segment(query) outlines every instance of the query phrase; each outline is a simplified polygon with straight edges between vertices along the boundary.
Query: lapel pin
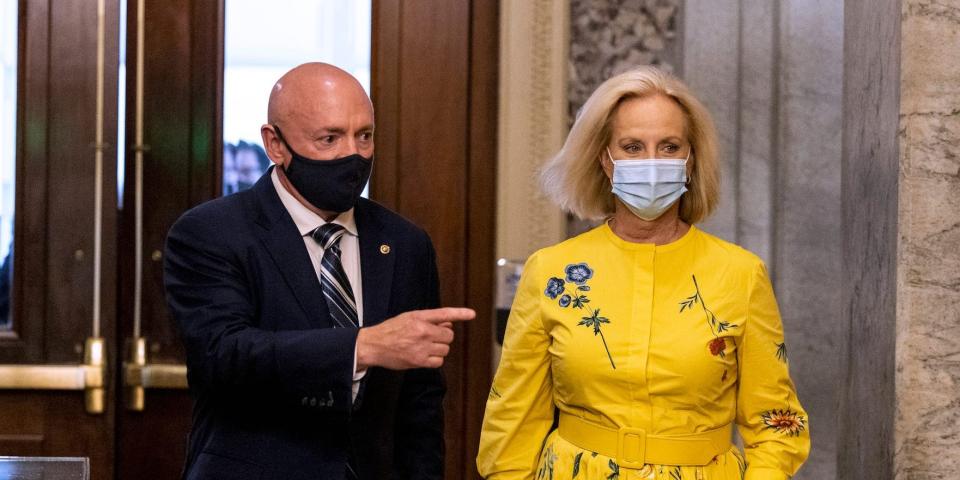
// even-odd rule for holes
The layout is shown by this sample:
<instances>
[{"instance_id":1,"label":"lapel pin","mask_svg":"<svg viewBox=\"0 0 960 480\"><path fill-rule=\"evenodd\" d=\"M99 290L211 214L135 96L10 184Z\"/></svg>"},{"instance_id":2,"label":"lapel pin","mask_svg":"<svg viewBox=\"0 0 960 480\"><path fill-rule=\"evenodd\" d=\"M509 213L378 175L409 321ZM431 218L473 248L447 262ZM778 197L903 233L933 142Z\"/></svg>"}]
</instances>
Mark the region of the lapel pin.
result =
<instances>
[{"instance_id":1,"label":"lapel pin","mask_svg":"<svg viewBox=\"0 0 960 480\"><path fill-rule=\"evenodd\" d=\"M391 247L389 245L383 244L380 247L380 253L385 255L390 253L391 249Z\"/></svg>"}]
</instances>

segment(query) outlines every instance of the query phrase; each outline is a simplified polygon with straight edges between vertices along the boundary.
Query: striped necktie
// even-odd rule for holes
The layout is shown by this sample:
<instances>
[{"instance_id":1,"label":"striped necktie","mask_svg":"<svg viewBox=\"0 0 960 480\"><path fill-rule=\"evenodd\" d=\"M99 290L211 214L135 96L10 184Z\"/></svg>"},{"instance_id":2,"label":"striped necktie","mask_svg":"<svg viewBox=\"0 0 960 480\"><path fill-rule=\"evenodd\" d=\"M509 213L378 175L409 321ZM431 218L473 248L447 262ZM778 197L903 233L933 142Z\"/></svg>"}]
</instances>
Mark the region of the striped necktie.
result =
<instances>
[{"instance_id":1,"label":"striped necktie","mask_svg":"<svg viewBox=\"0 0 960 480\"><path fill-rule=\"evenodd\" d=\"M346 327L359 328L356 302L351 285L342 264L339 242L346 231L343 226L333 223L328 223L319 227L310 233L311 237L322 247L324 251L321 263L320 276L322 291L335 327Z\"/></svg>"}]
</instances>

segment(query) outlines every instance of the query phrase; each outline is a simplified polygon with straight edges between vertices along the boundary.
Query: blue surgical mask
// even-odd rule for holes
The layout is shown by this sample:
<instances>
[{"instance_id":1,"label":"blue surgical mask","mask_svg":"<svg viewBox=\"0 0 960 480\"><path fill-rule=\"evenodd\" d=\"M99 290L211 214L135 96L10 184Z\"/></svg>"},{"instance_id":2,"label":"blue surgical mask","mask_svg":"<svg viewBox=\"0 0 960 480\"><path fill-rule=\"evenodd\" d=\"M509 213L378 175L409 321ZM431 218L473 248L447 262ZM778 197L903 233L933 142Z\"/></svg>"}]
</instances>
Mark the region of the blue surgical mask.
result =
<instances>
[{"instance_id":1,"label":"blue surgical mask","mask_svg":"<svg viewBox=\"0 0 960 480\"><path fill-rule=\"evenodd\" d=\"M659 217L687 191L686 159L630 159L614 160L608 148L607 153L613 164L612 191L636 216L644 220L651 221Z\"/></svg>"}]
</instances>

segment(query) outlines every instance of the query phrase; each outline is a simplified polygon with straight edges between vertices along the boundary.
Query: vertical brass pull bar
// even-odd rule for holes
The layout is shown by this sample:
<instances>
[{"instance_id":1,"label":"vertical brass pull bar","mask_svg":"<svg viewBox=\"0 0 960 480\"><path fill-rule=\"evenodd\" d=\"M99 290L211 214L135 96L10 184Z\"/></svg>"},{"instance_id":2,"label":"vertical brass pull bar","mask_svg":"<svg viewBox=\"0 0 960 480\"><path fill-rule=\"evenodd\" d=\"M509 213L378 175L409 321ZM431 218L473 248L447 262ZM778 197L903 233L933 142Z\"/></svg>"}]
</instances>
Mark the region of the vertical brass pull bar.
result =
<instances>
[{"instance_id":1,"label":"vertical brass pull bar","mask_svg":"<svg viewBox=\"0 0 960 480\"><path fill-rule=\"evenodd\" d=\"M105 386L106 357L105 346L103 338L92 338L86 339L84 359L85 382L84 383L86 411L91 414L102 414L105 409Z\"/></svg>"},{"instance_id":2,"label":"vertical brass pull bar","mask_svg":"<svg viewBox=\"0 0 960 480\"><path fill-rule=\"evenodd\" d=\"M145 0L137 0L137 13L135 89L134 156L135 163L134 184L135 246L134 259L135 264L134 281L133 338L135 342L142 337L142 298L143 242L143 171L144 151L148 148L144 144L143 132L144 70Z\"/></svg>"},{"instance_id":3,"label":"vertical brass pull bar","mask_svg":"<svg viewBox=\"0 0 960 480\"><path fill-rule=\"evenodd\" d=\"M138 381L142 376L142 372L146 364L146 339L141 337L132 339L129 345L129 356L127 361L124 365L125 407L131 411L143 411L145 407L145 392L142 381Z\"/></svg>"}]
</instances>

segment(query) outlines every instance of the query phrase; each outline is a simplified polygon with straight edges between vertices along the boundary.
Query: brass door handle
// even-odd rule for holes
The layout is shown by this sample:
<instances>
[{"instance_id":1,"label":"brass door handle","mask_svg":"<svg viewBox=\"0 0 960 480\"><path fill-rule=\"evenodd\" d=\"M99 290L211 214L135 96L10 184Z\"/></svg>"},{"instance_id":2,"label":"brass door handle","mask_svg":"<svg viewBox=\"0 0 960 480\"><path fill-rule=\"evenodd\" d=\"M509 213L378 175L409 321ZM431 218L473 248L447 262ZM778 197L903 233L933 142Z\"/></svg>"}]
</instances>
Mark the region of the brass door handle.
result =
<instances>
[{"instance_id":1,"label":"brass door handle","mask_svg":"<svg viewBox=\"0 0 960 480\"><path fill-rule=\"evenodd\" d=\"M143 411L145 407L145 389L188 389L186 365L180 364L151 364L146 362L146 339L141 337L133 339L130 345L130 353L128 361L123 364L123 380L125 391L125 402L127 410L136 411Z\"/></svg>"},{"instance_id":2,"label":"brass door handle","mask_svg":"<svg viewBox=\"0 0 960 480\"><path fill-rule=\"evenodd\" d=\"M127 387L134 387L164 389L187 389L188 385L186 376L187 370L186 366L182 364L154 364L138 365L129 363L124 365L124 385Z\"/></svg>"},{"instance_id":3,"label":"brass door handle","mask_svg":"<svg viewBox=\"0 0 960 480\"><path fill-rule=\"evenodd\" d=\"M86 411L91 414L102 414L105 406L106 368L104 342L102 338L88 338L85 346L84 363L68 365L0 365L0 389L11 390L42 390L85 391Z\"/></svg>"}]
</instances>

